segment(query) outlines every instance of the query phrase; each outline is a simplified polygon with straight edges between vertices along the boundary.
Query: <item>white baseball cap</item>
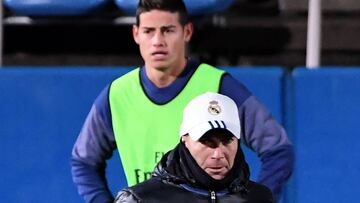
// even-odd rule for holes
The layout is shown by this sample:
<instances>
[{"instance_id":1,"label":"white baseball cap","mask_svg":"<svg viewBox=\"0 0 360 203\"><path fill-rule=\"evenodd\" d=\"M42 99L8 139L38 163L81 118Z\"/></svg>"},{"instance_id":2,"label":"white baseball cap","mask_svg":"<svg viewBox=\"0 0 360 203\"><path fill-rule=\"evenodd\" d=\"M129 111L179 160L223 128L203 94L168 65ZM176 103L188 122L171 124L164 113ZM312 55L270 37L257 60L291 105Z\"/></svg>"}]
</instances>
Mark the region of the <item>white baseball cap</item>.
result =
<instances>
[{"instance_id":1,"label":"white baseball cap","mask_svg":"<svg viewBox=\"0 0 360 203\"><path fill-rule=\"evenodd\" d=\"M205 133L213 129L225 129L232 133L236 138L240 139L240 135L241 131L240 122L238 113L238 109L236 103L230 98L224 95L219 94L217 93L208 92L196 97L188 103L183 112L183 118L182 123L180 129L180 136L184 135L189 134L190 138L196 141L200 139Z\"/></svg>"}]
</instances>

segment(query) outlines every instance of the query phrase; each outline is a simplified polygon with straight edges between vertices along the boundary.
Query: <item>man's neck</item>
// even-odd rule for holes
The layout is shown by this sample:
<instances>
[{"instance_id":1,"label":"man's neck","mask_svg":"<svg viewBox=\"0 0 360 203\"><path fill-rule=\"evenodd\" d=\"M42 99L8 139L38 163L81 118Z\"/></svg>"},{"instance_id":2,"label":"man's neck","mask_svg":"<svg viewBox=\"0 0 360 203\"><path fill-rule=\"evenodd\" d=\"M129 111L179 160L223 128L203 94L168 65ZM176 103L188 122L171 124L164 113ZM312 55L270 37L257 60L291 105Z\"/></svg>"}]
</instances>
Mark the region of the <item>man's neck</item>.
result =
<instances>
[{"instance_id":1,"label":"man's neck","mask_svg":"<svg viewBox=\"0 0 360 203\"><path fill-rule=\"evenodd\" d=\"M168 86L176 80L178 76L182 73L185 68L186 64L186 60L184 60L184 62L180 65L177 67L170 68L158 69L150 67L148 67L145 65L146 74L150 81L156 85L157 87L162 88Z\"/></svg>"}]
</instances>

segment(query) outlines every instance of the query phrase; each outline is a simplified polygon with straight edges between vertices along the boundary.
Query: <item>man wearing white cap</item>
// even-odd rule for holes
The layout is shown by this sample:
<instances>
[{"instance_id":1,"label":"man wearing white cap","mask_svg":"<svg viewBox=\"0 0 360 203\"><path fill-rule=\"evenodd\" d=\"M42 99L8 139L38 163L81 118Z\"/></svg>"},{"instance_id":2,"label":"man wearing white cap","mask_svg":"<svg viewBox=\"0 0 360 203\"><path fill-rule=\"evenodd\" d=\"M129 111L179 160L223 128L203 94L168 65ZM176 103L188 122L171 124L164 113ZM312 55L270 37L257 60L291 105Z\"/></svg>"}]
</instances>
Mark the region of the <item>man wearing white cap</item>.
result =
<instances>
[{"instance_id":1,"label":"man wearing white cap","mask_svg":"<svg viewBox=\"0 0 360 203\"><path fill-rule=\"evenodd\" d=\"M165 154L153 173L153 177L144 182L129 188L124 189L119 192L115 201L116 203L125 202L170 202L174 203L179 202L237 202L270 203L274 201L270 190L264 186L249 180L249 169L241 149L239 140L241 131L240 123L237 106L233 100L226 96L215 93L208 92L193 99L185 108L183 112L183 118L180 131L181 141L174 149Z\"/></svg>"}]
</instances>

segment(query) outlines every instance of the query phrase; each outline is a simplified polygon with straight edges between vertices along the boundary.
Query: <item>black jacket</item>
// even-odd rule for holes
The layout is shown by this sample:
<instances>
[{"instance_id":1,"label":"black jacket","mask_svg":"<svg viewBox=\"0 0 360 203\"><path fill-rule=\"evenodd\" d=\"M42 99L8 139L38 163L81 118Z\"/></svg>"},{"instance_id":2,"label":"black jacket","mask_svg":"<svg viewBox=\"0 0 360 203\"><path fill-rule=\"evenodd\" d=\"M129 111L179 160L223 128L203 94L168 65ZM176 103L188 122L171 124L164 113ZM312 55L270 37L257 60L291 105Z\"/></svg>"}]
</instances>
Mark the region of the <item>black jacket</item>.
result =
<instances>
[{"instance_id":1,"label":"black jacket","mask_svg":"<svg viewBox=\"0 0 360 203\"><path fill-rule=\"evenodd\" d=\"M150 203L160 203L164 202L171 203L221 203L274 203L271 191L266 187L264 186L249 180L249 175L247 165L244 159L242 164L244 165L239 173L239 177L234 180L227 189L220 191L212 191L200 188L188 174L181 168L181 160L178 154L178 147L166 154L165 154L153 173L153 177L148 180L134 186L121 190L118 194L115 200L115 203L135 203L139 202ZM179 168L176 170L169 170L169 166L175 165Z\"/></svg>"}]
</instances>

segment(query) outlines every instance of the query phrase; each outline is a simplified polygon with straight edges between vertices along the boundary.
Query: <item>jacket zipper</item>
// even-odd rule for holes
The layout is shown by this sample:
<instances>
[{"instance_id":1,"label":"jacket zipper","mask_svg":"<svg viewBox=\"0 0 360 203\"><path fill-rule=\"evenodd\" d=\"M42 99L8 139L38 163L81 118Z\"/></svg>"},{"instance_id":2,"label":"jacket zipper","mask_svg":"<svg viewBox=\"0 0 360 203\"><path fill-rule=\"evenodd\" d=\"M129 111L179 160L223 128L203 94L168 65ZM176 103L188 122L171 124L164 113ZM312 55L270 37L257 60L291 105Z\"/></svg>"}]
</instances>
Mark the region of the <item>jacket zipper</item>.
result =
<instances>
[{"instance_id":1,"label":"jacket zipper","mask_svg":"<svg viewBox=\"0 0 360 203\"><path fill-rule=\"evenodd\" d=\"M210 191L211 201L211 203L216 203L216 195L215 191Z\"/></svg>"}]
</instances>

